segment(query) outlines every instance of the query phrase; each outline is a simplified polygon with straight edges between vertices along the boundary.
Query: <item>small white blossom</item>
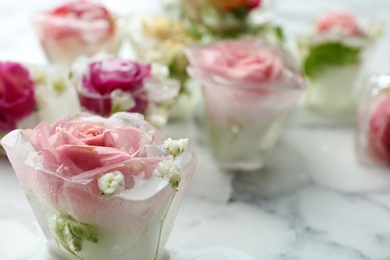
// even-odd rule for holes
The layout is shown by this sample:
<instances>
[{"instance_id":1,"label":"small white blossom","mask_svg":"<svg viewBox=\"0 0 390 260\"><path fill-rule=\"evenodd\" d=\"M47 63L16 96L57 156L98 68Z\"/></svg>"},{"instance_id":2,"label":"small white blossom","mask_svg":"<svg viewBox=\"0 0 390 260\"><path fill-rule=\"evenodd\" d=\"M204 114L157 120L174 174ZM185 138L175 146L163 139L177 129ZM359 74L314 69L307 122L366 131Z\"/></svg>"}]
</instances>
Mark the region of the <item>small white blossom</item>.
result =
<instances>
[{"instance_id":1,"label":"small white blossom","mask_svg":"<svg viewBox=\"0 0 390 260\"><path fill-rule=\"evenodd\" d=\"M133 97L131 93L125 92L120 89L117 89L112 92L111 92L110 96L112 100L112 106L115 110L120 111L127 111L133 108L136 104Z\"/></svg>"},{"instance_id":2,"label":"small white blossom","mask_svg":"<svg viewBox=\"0 0 390 260\"><path fill-rule=\"evenodd\" d=\"M103 176L99 178L98 183L98 185L99 189L104 193L102 194L110 195L114 194L121 190L124 186L124 177L122 173L118 171L114 171L103 175Z\"/></svg>"},{"instance_id":3,"label":"small white blossom","mask_svg":"<svg viewBox=\"0 0 390 260\"><path fill-rule=\"evenodd\" d=\"M180 181L181 177L181 171L179 166L177 163L174 159L170 159L160 162L157 168L157 174L168 180L172 183L177 183Z\"/></svg>"},{"instance_id":4,"label":"small white blossom","mask_svg":"<svg viewBox=\"0 0 390 260\"><path fill-rule=\"evenodd\" d=\"M168 139L164 141L163 147L172 155L175 157L179 155L187 148L188 144L188 138L176 140L171 140L173 139L169 138Z\"/></svg>"},{"instance_id":5,"label":"small white blossom","mask_svg":"<svg viewBox=\"0 0 390 260\"><path fill-rule=\"evenodd\" d=\"M155 78L160 79L168 78L169 74L169 70L168 67L162 64L153 62L152 64L152 68L151 73Z\"/></svg>"},{"instance_id":6,"label":"small white blossom","mask_svg":"<svg viewBox=\"0 0 390 260\"><path fill-rule=\"evenodd\" d=\"M165 125L167 121L167 117L166 116L158 115L152 115L148 118L150 123L155 126L160 128L161 127Z\"/></svg>"}]
</instances>

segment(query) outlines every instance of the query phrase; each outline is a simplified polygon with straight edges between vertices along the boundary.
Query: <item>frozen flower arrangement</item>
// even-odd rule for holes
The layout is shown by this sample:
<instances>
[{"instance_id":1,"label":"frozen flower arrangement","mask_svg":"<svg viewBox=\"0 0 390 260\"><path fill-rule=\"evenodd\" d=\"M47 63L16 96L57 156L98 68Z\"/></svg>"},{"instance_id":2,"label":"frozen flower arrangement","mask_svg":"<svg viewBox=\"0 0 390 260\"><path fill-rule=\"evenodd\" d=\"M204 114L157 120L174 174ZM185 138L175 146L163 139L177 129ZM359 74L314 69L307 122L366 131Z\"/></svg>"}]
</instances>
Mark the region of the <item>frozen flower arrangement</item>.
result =
<instances>
[{"instance_id":1,"label":"frozen flower arrangement","mask_svg":"<svg viewBox=\"0 0 390 260\"><path fill-rule=\"evenodd\" d=\"M120 112L108 118L87 114L76 115L62 118L51 124L43 122L33 129L15 130L3 138L1 142L4 147L41 227L51 251L75 256L80 259L89 260L116 259L120 260L135 259L160 259L175 218L180 202L195 169L196 159L192 150L187 147L188 141L184 139L178 140L167 139L164 134L144 120L141 114Z\"/></svg>"},{"instance_id":2,"label":"frozen flower arrangement","mask_svg":"<svg viewBox=\"0 0 390 260\"><path fill-rule=\"evenodd\" d=\"M197 87L191 82L186 70L188 63L187 57L185 56L184 49L200 40L200 35L197 36L192 34L184 23L159 15L160 16L143 17L137 21L136 27L131 34L131 39L137 58L145 62L164 65L168 68L167 75L168 76L179 81L181 85L178 97L177 96L176 104L173 108L170 116L178 118L187 117L191 115L196 104L198 96Z\"/></svg>"},{"instance_id":3,"label":"frozen flower arrangement","mask_svg":"<svg viewBox=\"0 0 390 260\"><path fill-rule=\"evenodd\" d=\"M188 50L188 55L190 62L189 71L190 75L200 82L202 86L211 146L215 158L221 168L229 170L256 170L263 167L268 154L273 148L284 128L286 122L304 90L304 82L301 72L287 51L279 46L272 45L258 42L252 39L223 41L208 45L197 45Z\"/></svg>"},{"instance_id":4,"label":"frozen flower arrangement","mask_svg":"<svg viewBox=\"0 0 390 260\"><path fill-rule=\"evenodd\" d=\"M228 38L236 38L243 35L257 35L279 41L283 40L283 34L281 28L272 24L268 21L270 14L270 1L258 0L179 0L176 4L180 19L184 19L189 25L190 31L194 34L213 39ZM172 10L172 5L169 6Z\"/></svg>"},{"instance_id":5,"label":"frozen flower arrangement","mask_svg":"<svg viewBox=\"0 0 390 260\"><path fill-rule=\"evenodd\" d=\"M372 76L366 83L359 100L359 108L357 130L357 150L360 162L364 164L385 165L390 165L390 76L387 74Z\"/></svg>"},{"instance_id":6,"label":"frozen flower arrangement","mask_svg":"<svg viewBox=\"0 0 390 260\"><path fill-rule=\"evenodd\" d=\"M123 111L128 112L136 112L144 114L147 120L160 127L166 123L168 113L179 91L179 82L166 78L162 71L165 67L149 64L143 64L136 61L114 57L106 57L99 60L80 59L73 65L71 74L72 80L78 92L81 106L88 111L103 116L108 116L117 112Z\"/></svg>"},{"instance_id":7,"label":"frozen flower arrangement","mask_svg":"<svg viewBox=\"0 0 390 260\"><path fill-rule=\"evenodd\" d=\"M85 0L73 1L60 6L50 11L40 13L34 16L33 20L35 29L41 42L43 48L50 62L56 63L69 66L80 56L86 56L91 57L100 52L114 54L118 51L121 40L120 30L117 18L112 15L104 6L93 1Z\"/></svg>"},{"instance_id":8,"label":"frozen flower arrangement","mask_svg":"<svg viewBox=\"0 0 390 260\"><path fill-rule=\"evenodd\" d=\"M36 126L41 120L54 121L57 117L72 113L80 112L76 96L74 90L70 87L67 78L67 73L64 69L52 66L44 66L25 65L15 62L0 62L0 137L17 128L32 127Z\"/></svg>"},{"instance_id":9,"label":"frozen flower arrangement","mask_svg":"<svg viewBox=\"0 0 390 260\"><path fill-rule=\"evenodd\" d=\"M156 16L152 17L142 17L139 31L131 35L133 45L138 58L146 62L153 62L165 65L169 68L169 76L179 80L183 86L188 77L186 70L188 63L187 59L184 53L184 49L190 45L196 42L197 39L191 36L185 26L180 21L176 21L164 16Z\"/></svg>"},{"instance_id":10,"label":"frozen flower arrangement","mask_svg":"<svg viewBox=\"0 0 390 260\"><path fill-rule=\"evenodd\" d=\"M326 116L340 116L344 117L353 115L356 107L356 82L359 78L361 70L364 65L367 51L375 42L380 33L381 28L379 24L372 24L369 26L363 26L355 15L347 12L336 12L321 17L316 21L313 32L298 38L298 48L302 61L302 68L309 82L309 88L305 96L305 104L310 108Z\"/></svg>"}]
</instances>

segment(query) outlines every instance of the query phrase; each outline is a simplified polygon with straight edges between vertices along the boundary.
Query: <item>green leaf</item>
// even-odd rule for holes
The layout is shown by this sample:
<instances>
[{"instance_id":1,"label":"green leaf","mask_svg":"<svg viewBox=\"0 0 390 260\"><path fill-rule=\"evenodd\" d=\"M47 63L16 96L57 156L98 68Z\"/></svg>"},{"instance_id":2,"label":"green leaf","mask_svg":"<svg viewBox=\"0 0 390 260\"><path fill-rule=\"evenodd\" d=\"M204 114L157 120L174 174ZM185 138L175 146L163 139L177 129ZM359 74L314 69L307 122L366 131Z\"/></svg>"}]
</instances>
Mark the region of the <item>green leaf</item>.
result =
<instances>
[{"instance_id":1,"label":"green leaf","mask_svg":"<svg viewBox=\"0 0 390 260\"><path fill-rule=\"evenodd\" d=\"M74 251L70 248L67 241L66 230L66 223L67 223L65 219L61 217L56 216L52 221L51 225L55 238L58 247L61 245L69 252L74 255L76 255Z\"/></svg>"},{"instance_id":2,"label":"green leaf","mask_svg":"<svg viewBox=\"0 0 390 260\"><path fill-rule=\"evenodd\" d=\"M281 26L269 23L268 23L257 26L254 26L249 29L249 33L257 36L261 38L270 39L274 39L279 43L284 43L285 41L285 37L284 32Z\"/></svg>"},{"instance_id":3,"label":"green leaf","mask_svg":"<svg viewBox=\"0 0 390 260\"><path fill-rule=\"evenodd\" d=\"M187 33L190 36L194 39L199 40L201 40L204 33L204 31L202 34L202 31L200 27L196 24L192 23L186 27Z\"/></svg>"},{"instance_id":4,"label":"green leaf","mask_svg":"<svg viewBox=\"0 0 390 260\"><path fill-rule=\"evenodd\" d=\"M72 217L68 215L60 215L53 218L51 225L54 235L58 245L62 245L67 251L76 256L77 256L77 252L81 251L83 247L83 241L86 240L93 243L98 243L98 233L89 225L78 222Z\"/></svg>"},{"instance_id":5,"label":"green leaf","mask_svg":"<svg viewBox=\"0 0 390 260\"><path fill-rule=\"evenodd\" d=\"M118 112L122 112L123 110L120 106L116 105L112 105L111 108L110 114L114 114Z\"/></svg>"},{"instance_id":6,"label":"green leaf","mask_svg":"<svg viewBox=\"0 0 390 260\"><path fill-rule=\"evenodd\" d=\"M251 35L256 37L270 40L274 41L278 43L285 43L285 36L282 27L271 23L267 23L259 25L249 25L245 23L241 23L239 26L232 28L228 30L211 32L216 38L216 39L220 38L233 39L237 38L243 35Z\"/></svg>"},{"instance_id":7,"label":"green leaf","mask_svg":"<svg viewBox=\"0 0 390 260\"><path fill-rule=\"evenodd\" d=\"M314 78L321 74L323 70L332 67L340 67L345 65L354 63L359 62L361 49L347 46L339 42L328 42L312 46L303 64L303 70L306 76L310 78Z\"/></svg>"},{"instance_id":8,"label":"green leaf","mask_svg":"<svg viewBox=\"0 0 390 260\"><path fill-rule=\"evenodd\" d=\"M78 252L82 250L82 244L83 240L72 232L71 224L70 223L66 223L68 224L65 227L65 234L66 242L68 246L74 253Z\"/></svg>"},{"instance_id":9,"label":"green leaf","mask_svg":"<svg viewBox=\"0 0 390 260\"><path fill-rule=\"evenodd\" d=\"M273 29L275 34L277 38L280 42L285 42L285 37L282 27L278 26L276 26L271 29Z\"/></svg>"},{"instance_id":10,"label":"green leaf","mask_svg":"<svg viewBox=\"0 0 390 260\"><path fill-rule=\"evenodd\" d=\"M170 77L179 81L181 87L179 92L179 96L183 92L185 87L185 83L189 77L186 71L185 70L183 71L179 69L178 62L176 58L171 61L171 62L168 66L169 73Z\"/></svg>"},{"instance_id":11,"label":"green leaf","mask_svg":"<svg viewBox=\"0 0 390 260\"><path fill-rule=\"evenodd\" d=\"M65 228L66 224L66 221L62 218L56 216L53 220L52 223L52 229L54 233L55 237L57 241L57 243L63 240L65 236L64 233Z\"/></svg>"},{"instance_id":12,"label":"green leaf","mask_svg":"<svg viewBox=\"0 0 390 260\"><path fill-rule=\"evenodd\" d=\"M168 66L169 72L170 75L174 75L178 73L178 66L176 58L175 60L174 58Z\"/></svg>"},{"instance_id":13,"label":"green leaf","mask_svg":"<svg viewBox=\"0 0 390 260\"><path fill-rule=\"evenodd\" d=\"M235 9L232 12L235 17L236 18L241 20L246 19L246 18L248 15L250 11L245 7L239 7Z\"/></svg>"},{"instance_id":14,"label":"green leaf","mask_svg":"<svg viewBox=\"0 0 390 260\"><path fill-rule=\"evenodd\" d=\"M97 243L98 241L98 234L92 229L88 226L84 224L81 224L77 222L72 222L74 223L69 223L69 225L73 234L76 236L91 242L93 243Z\"/></svg>"}]
</instances>

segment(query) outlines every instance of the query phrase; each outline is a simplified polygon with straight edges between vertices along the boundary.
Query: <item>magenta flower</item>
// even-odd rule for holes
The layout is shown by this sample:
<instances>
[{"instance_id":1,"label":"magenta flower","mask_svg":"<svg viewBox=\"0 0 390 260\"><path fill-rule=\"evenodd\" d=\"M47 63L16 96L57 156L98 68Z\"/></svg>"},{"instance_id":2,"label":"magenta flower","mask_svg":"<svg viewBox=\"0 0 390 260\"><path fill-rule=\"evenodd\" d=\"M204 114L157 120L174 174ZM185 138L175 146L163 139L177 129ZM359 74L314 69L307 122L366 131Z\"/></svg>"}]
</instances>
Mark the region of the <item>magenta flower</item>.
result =
<instances>
[{"instance_id":1,"label":"magenta flower","mask_svg":"<svg viewBox=\"0 0 390 260\"><path fill-rule=\"evenodd\" d=\"M18 121L31 114L35 108L34 87L34 83L31 78L28 70L18 63L12 62L0 62L0 131L9 131L15 129Z\"/></svg>"},{"instance_id":2,"label":"magenta flower","mask_svg":"<svg viewBox=\"0 0 390 260\"><path fill-rule=\"evenodd\" d=\"M110 58L100 61L93 62L89 64L89 71L83 75L81 85L78 90L81 105L89 111L104 116L120 111L135 112L143 113L148 103L147 91L144 87L144 79L151 77L151 66L142 64L134 61L117 58Z\"/></svg>"},{"instance_id":3,"label":"magenta flower","mask_svg":"<svg viewBox=\"0 0 390 260\"><path fill-rule=\"evenodd\" d=\"M386 163L390 163L390 95L388 94L379 98L375 107L371 115L369 123L368 148L370 152L372 157L377 161Z\"/></svg>"}]
</instances>

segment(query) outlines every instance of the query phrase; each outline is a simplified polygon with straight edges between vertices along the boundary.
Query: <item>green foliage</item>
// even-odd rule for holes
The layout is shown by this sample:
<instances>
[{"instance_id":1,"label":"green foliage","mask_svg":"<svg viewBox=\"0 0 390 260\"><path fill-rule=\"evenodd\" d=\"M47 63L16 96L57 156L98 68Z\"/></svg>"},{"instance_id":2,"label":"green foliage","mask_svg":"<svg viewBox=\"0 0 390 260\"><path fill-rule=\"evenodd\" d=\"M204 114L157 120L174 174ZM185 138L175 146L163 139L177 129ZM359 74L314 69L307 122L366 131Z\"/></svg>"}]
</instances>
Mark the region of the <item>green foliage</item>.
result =
<instances>
[{"instance_id":1,"label":"green foliage","mask_svg":"<svg viewBox=\"0 0 390 260\"><path fill-rule=\"evenodd\" d=\"M186 28L187 34L192 38L198 40L198 41L202 39L203 34L205 33L203 29L203 32L202 30L199 26L194 23L189 23Z\"/></svg>"},{"instance_id":2,"label":"green foliage","mask_svg":"<svg viewBox=\"0 0 390 260\"><path fill-rule=\"evenodd\" d=\"M232 11L233 15L238 19L246 19L246 18L248 15L250 11L251 10L247 10L249 9L245 7L241 7L237 8L233 10Z\"/></svg>"},{"instance_id":3,"label":"green foliage","mask_svg":"<svg viewBox=\"0 0 390 260\"><path fill-rule=\"evenodd\" d=\"M274 39L279 43L284 43L285 41L285 36L282 27L277 25L271 24L264 24L262 25L250 28L249 34L252 34L257 36L261 38L270 39Z\"/></svg>"},{"instance_id":4,"label":"green foliage","mask_svg":"<svg viewBox=\"0 0 390 260\"><path fill-rule=\"evenodd\" d=\"M180 179L171 179L170 182L171 185L173 190L177 190L178 187L180 183Z\"/></svg>"},{"instance_id":5,"label":"green foliage","mask_svg":"<svg viewBox=\"0 0 390 260\"><path fill-rule=\"evenodd\" d=\"M328 42L312 46L303 64L303 70L306 76L310 78L314 78L323 72L324 69L331 67L340 67L345 65L354 63L359 62L361 49L347 46L339 42Z\"/></svg>"},{"instance_id":6,"label":"green foliage","mask_svg":"<svg viewBox=\"0 0 390 260\"><path fill-rule=\"evenodd\" d=\"M76 256L78 252L82 250L82 245L84 240L94 243L98 243L98 235L96 231L89 225L77 222L74 218L68 215L61 215L53 218L51 225L55 238L58 244L63 246L67 251Z\"/></svg>"},{"instance_id":7,"label":"green foliage","mask_svg":"<svg viewBox=\"0 0 390 260\"><path fill-rule=\"evenodd\" d=\"M274 26L273 29L277 39L279 39L280 42L285 42L285 36L283 30L281 26Z\"/></svg>"},{"instance_id":8,"label":"green foliage","mask_svg":"<svg viewBox=\"0 0 390 260\"><path fill-rule=\"evenodd\" d=\"M173 59L171 63L168 66L169 73L170 77L179 81L181 87L179 92L179 96L180 95L186 92L185 88L185 84L189 76L185 70L180 69L177 59Z\"/></svg>"},{"instance_id":9,"label":"green foliage","mask_svg":"<svg viewBox=\"0 0 390 260\"><path fill-rule=\"evenodd\" d=\"M122 110L121 106L117 105L113 105L111 106L110 115L114 114L118 112L123 112L123 108Z\"/></svg>"},{"instance_id":10,"label":"green foliage","mask_svg":"<svg viewBox=\"0 0 390 260\"><path fill-rule=\"evenodd\" d=\"M280 26L269 23L255 26L251 26L244 23L245 24L226 30L211 32L212 35L217 38L228 39L234 39L244 35L252 35L258 38L263 39L269 39L274 40L279 43L285 43L285 38L283 30Z\"/></svg>"}]
</instances>

